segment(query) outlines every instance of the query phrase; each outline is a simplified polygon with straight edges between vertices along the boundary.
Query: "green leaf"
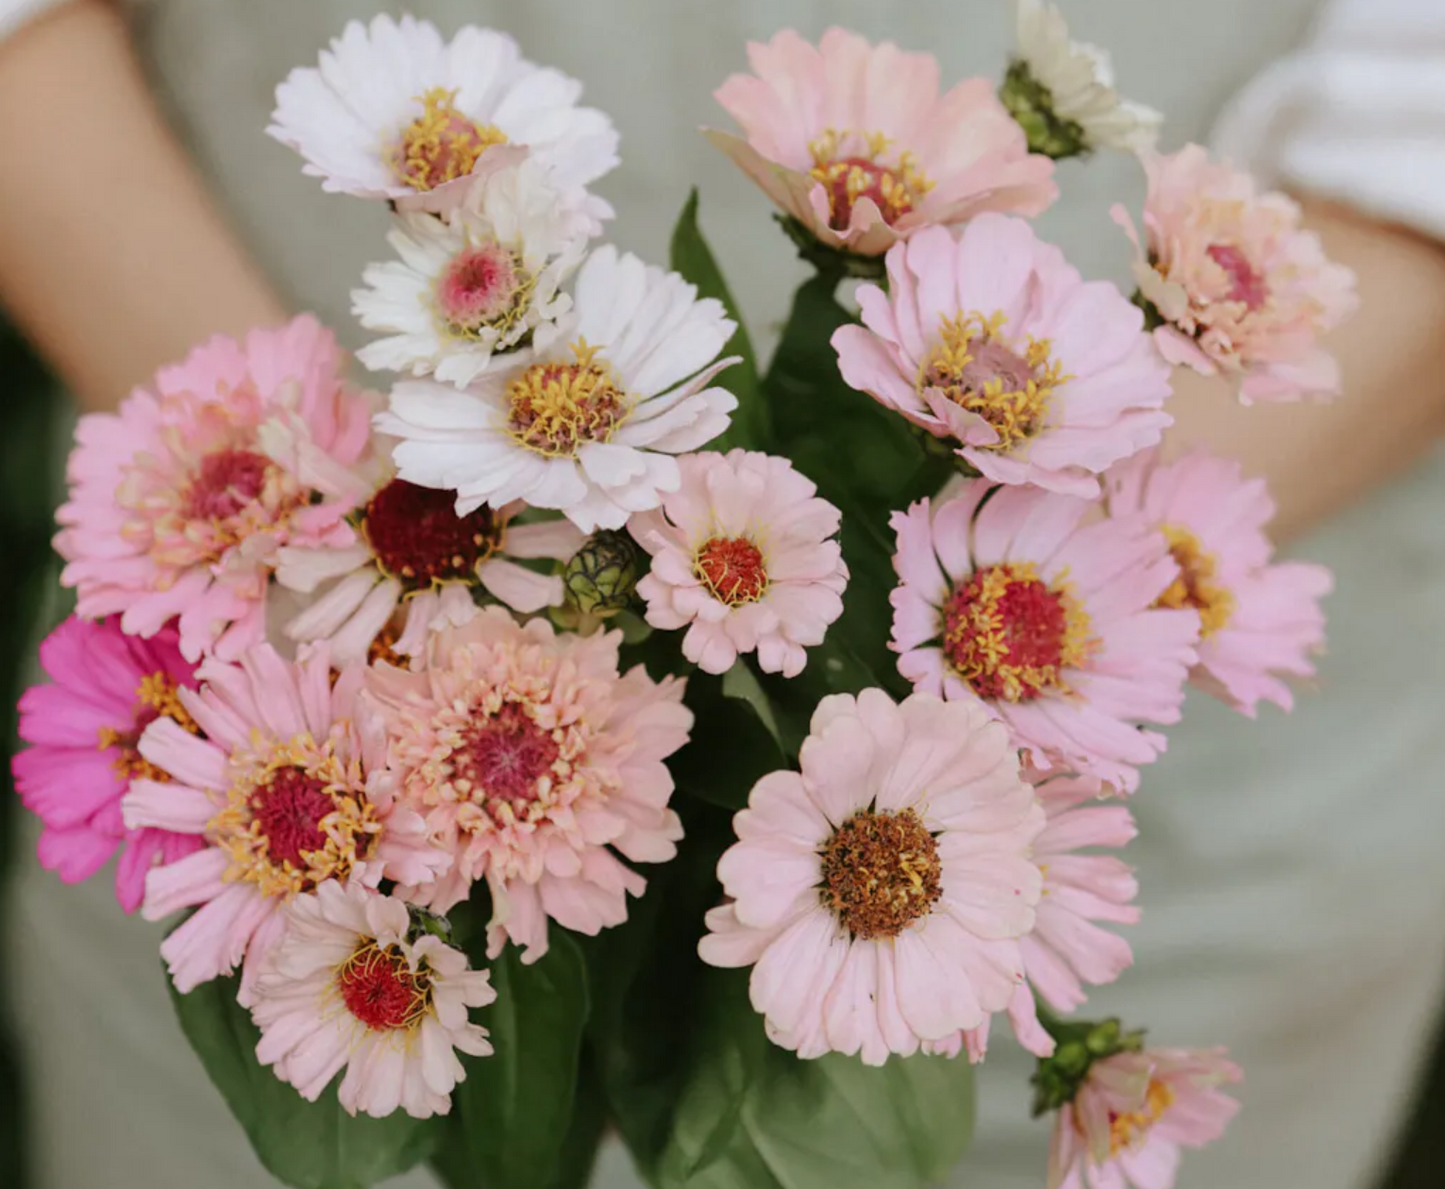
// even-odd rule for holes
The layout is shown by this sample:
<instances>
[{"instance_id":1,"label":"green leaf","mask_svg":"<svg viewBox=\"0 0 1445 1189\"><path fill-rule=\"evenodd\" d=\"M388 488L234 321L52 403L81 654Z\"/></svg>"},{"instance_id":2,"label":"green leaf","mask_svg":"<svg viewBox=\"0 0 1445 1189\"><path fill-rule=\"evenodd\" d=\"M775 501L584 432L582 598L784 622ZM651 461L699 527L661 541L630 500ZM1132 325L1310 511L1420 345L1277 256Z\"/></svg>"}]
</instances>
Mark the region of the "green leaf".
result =
<instances>
[{"instance_id":1,"label":"green leaf","mask_svg":"<svg viewBox=\"0 0 1445 1189\"><path fill-rule=\"evenodd\" d=\"M699 672L689 678L686 701L696 717L689 742L668 762L680 790L732 811L744 806L753 785L767 773L789 766L780 745L778 715L769 698L743 659L721 678Z\"/></svg>"},{"instance_id":2,"label":"green leaf","mask_svg":"<svg viewBox=\"0 0 1445 1189\"><path fill-rule=\"evenodd\" d=\"M751 449L766 449L770 438L768 409L764 399L753 346L738 309L714 256L702 233L697 220L699 201L698 190L693 188L675 226L671 242L670 266L698 288L699 297L719 299L737 328L722 353L741 355L741 362L721 374L720 383L738 398L730 429L711 444L713 449L724 450L739 446Z\"/></svg>"},{"instance_id":3,"label":"green leaf","mask_svg":"<svg viewBox=\"0 0 1445 1189\"><path fill-rule=\"evenodd\" d=\"M453 1106L433 1165L452 1189L557 1189L577 1182L564 1179L564 1164L574 1169L585 1161L586 1153L573 1153L558 1138L571 1134L578 1081L581 1044L589 1009L586 965L577 942L566 931L554 926L550 929L548 954L532 965L522 964L519 948L509 945L489 967L498 999L474 1017L490 1031L494 1054L479 1058L463 1058L468 1075L453 1094ZM596 1128L585 1125L577 1141L596 1149ZM480 930L472 937L471 948L484 948L486 931Z\"/></svg>"},{"instance_id":4,"label":"green leaf","mask_svg":"<svg viewBox=\"0 0 1445 1189\"><path fill-rule=\"evenodd\" d=\"M337 1100L335 1086L328 1087L316 1103L309 1103L254 1058L259 1034L247 1011L236 1004L237 978L215 979L182 996L166 979L181 1027L214 1083L249 1138L261 1162L279 1181L296 1189L365 1189L425 1161L437 1139L437 1120L416 1121L400 1111L384 1119L347 1115Z\"/></svg>"}]
</instances>

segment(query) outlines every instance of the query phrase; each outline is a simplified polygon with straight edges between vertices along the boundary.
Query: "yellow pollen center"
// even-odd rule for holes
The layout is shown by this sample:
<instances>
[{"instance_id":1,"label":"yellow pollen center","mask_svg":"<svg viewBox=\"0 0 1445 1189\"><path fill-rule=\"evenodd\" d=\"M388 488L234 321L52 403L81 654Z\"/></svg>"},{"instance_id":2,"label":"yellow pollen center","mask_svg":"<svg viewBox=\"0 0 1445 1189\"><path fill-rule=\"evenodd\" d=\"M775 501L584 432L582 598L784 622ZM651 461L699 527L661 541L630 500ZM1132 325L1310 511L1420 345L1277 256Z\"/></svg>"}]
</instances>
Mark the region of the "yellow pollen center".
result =
<instances>
[{"instance_id":1,"label":"yellow pollen center","mask_svg":"<svg viewBox=\"0 0 1445 1189\"><path fill-rule=\"evenodd\" d=\"M1157 607L1175 609L1194 609L1200 615L1201 641L1221 630L1228 624L1234 609L1234 598L1231 592L1214 581L1217 568L1217 558L1204 550L1198 538L1187 529L1176 525L1165 525L1162 530L1169 544L1171 554L1181 572L1155 603Z\"/></svg>"},{"instance_id":2,"label":"yellow pollen center","mask_svg":"<svg viewBox=\"0 0 1445 1189\"><path fill-rule=\"evenodd\" d=\"M575 457L579 447L588 442L605 442L628 414L631 405L609 366L597 357L597 349L580 340L571 347L575 362L546 362L532 365L508 386L511 435L519 444L547 457Z\"/></svg>"},{"instance_id":3,"label":"yellow pollen center","mask_svg":"<svg viewBox=\"0 0 1445 1189\"><path fill-rule=\"evenodd\" d=\"M1175 1102L1176 1095L1171 1087L1159 1080L1151 1080L1146 1093L1145 1102L1141 1110L1110 1116L1110 1157L1114 1158L1135 1145Z\"/></svg>"},{"instance_id":4,"label":"yellow pollen center","mask_svg":"<svg viewBox=\"0 0 1445 1189\"><path fill-rule=\"evenodd\" d=\"M897 153L891 151L892 141L884 133L829 129L808 145L814 163L808 175L825 186L830 210L830 227L840 231L848 229L854 205L864 198L871 199L887 223L891 224L912 210L934 185L918 167L916 155L908 150Z\"/></svg>"},{"instance_id":5,"label":"yellow pollen center","mask_svg":"<svg viewBox=\"0 0 1445 1189\"><path fill-rule=\"evenodd\" d=\"M98 732L98 746L102 751L114 747L119 749L112 766L127 779L147 779L163 783L171 781L170 775L141 756L138 750L139 737L150 722L161 717L169 717L190 734L201 735L201 730L179 699L177 683L163 670L143 676L137 691L136 726L129 730L101 726Z\"/></svg>"},{"instance_id":6,"label":"yellow pollen center","mask_svg":"<svg viewBox=\"0 0 1445 1189\"><path fill-rule=\"evenodd\" d=\"M1051 342L1027 336L1011 340L1003 331L1006 316L1000 311L987 316L973 311L941 320L938 344L920 367L916 383L919 393L931 387L941 390L950 401L984 419L996 432L999 440L983 448L1005 452L1036 435L1044 426L1052 392L1072 378L1063 372L1062 365L1051 357Z\"/></svg>"},{"instance_id":7,"label":"yellow pollen center","mask_svg":"<svg viewBox=\"0 0 1445 1189\"><path fill-rule=\"evenodd\" d=\"M459 111L455 105L456 91L435 86L417 97L423 105L423 113L406 128L390 152L390 165L398 180L418 191L430 191L446 183L471 174L478 160L488 147L507 143L507 136L494 125L477 123Z\"/></svg>"}]
</instances>

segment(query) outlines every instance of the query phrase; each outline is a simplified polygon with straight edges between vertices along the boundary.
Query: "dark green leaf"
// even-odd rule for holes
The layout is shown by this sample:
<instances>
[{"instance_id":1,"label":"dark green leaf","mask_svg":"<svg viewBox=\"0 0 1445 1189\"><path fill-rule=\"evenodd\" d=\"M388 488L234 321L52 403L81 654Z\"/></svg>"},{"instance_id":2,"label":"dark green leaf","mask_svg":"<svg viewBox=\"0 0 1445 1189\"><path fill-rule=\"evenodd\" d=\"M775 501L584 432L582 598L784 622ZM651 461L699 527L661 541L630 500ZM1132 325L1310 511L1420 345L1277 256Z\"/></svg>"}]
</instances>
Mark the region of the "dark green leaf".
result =
<instances>
[{"instance_id":1,"label":"dark green leaf","mask_svg":"<svg viewBox=\"0 0 1445 1189\"><path fill-rule=\"evenodd\" d=\"M674 756L669 765L681 791L703 798L729 810L742 808L754 783L766 774L788 765L779 744L777 717L768 696L742 659L722 679L698 672L689 678L686 702L696 716L689 743Z\"/></svg>"},{"instance_id":2,"label":"dark green leaf","mask_svg":"<svg viewBox=\"0 0 1445 1189\"><path fill-rule=\"evenodd\" d=\"M255 1060L255 1046L260 1035L247 1012L236 1003L237 979L216 979L183 996L171 988L172 999L184 1033L251 1142L262 1163L280 1181L296 1189L364 1189L407 1170L425 1160L437 1140L437 1120L417 1121L399 1111L384 1119L347 1115L337 1100L334 1084L313 1105Z\"/></svg>"}]
</instances>

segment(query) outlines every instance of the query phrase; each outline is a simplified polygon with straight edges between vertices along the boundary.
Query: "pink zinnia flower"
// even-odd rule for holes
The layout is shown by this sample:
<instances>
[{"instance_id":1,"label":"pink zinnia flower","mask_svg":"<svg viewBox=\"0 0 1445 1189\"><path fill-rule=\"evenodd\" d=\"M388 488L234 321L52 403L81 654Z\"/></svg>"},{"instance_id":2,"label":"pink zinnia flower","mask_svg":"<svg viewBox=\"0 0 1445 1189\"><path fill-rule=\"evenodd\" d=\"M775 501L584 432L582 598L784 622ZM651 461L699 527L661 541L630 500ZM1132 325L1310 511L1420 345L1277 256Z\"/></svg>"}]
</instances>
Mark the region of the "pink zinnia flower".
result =
<instances>
[{"instance_id":1,"label":"pink zinnia flower","mask_svg":"<svg viewBox=\"0 0 1445 1189\"><path fill-rule=\"evenodd\" d=\"M1052 1136L1047 1189L1173 1189L1182 1148L1199 1148L1217 1139L1238 1109L1238 1102L1222 1093L1217 1087L1242 1080L1242 1071L1226 1057L1224 1049L1156 1049L1119 1054L1093 1063L1074 1100L1060 1109Z\"/></svg>"},{"instance_id":2,"label":"pink zinnia flower","mask_svg":"<svg viewBox=\"0 0 1445 1189\"><path fill-rule=\"evenodd\" d=\"M492 1003L497 997L486 972L469 970L467 956L429 933L408 941L411 917L404 901L361 886L328 880L286 906L286 931L256 979L251 1013L262 1034L256 1050L258 1060L312 1102L343 1067L346 1071L337 1095L345 1110L384 1118L400 1108L416 1119L449 1112L451 1092L466 1076L455 1050L479 1057L493 1053L486 1029L468 1020L468 1009Z\"/></svg>"},{"instance_id":3,"label":"pink zinnia flower","mask_svg":"<svg viewBox=\"0 0 1445 1189\"><path fill-rule=\"evenodd\" d=\"M1319 601L1332 590L1332 573L1322 565L1271 561L1273 548L1263 529L1276 511L1263 479L1246 480L1238 463L1197 450L1169 464L1150 452L1110 472L1107 482L1111 515L1138 515L1165 534L1180 574L1159 599L1158 606L1196 609L1201 619L1201 637L1193 682L1252 718L1260 701L1269 701L1289 711L1294 697L1283 676L1311 677L1315 670L1311 656L1323 648L1325 621Z\"/></svg>"},{"instance_id":4,"label":"pink zinnia flower","mask_svg":"<svg viewBox=\"0 0 1445 1189\"><path fill-rule=\"evenodd\" d=\"M1140 254L1134 269L1142 293L1165 323L1154 332L1160 352L1172 363L1187 365L1206 375L1221 373L1237 379L1242 400L1289 400L1340 393L1339 365L1319 340L1352 313L1357 304L1353 271L1327 260L1317 235L1300 229L1300 208L1280 192L1257 193L1253 177L1210 159L1205 149L1193 144L1173 155L1142 154L1149 185L1144 211L1145 241L1142 245L1132 220L1121 205L1113 209L1114 218L1129 234Z\"/></svg>"},{"instance_id":5,"label":"pink zinnia flower","mask_svg":"<svg viewBox=\"0 0 1445 1189\"><path fill-rule=\"evenodd\" d=\"M1037 215L1057 198L1050 159L1028 153L1025 134L996 98L992 82L971 78L939 96L939 66L933 55L905 53L888 41L875 47L855 33L832 27L815 48L790 29L777 33L769 43L750 43L747 50L754 75L733 75L714 94L742 128L745 138L713 130L707 135L785 211L826 245L873 257L924 226L957 224L989 209Z\"/></svg>"},{"instance_id":6,"label":"pink zinnia flower","mask_svg":"<svg viewBox=\"0 0 1445 1189\"><path fill-rule=\"evenodd\" d=\"M180 690L180 701L206 736L199 739L168 718L153 721L139 741L140 755L171 778L166 782L137 778L123 801L125 823L132 828L153 827L201 837L206 847L148 875L143 913L154 921L191 906L199 909L169 935L160 949L181 992L233 970L245 958L241 1000L246 1003L259 963L284 929L284 903L329 879L377 884L384 876L404 883L428 877L447 863L448 855L428 846L423 823L415 814L365 790L367 774L383 763L387 739L357 698L364 670L353 666L334 681L325 649L305 649L298 663L285 662L266 644L250 649L236 666L210 658L197 670L201 691Z\"/></svg>"},{"instance_id":7,"label":"pink zinnia flower","mask_svg":"<svg viewBox=\"0 0 1445 1189\"><path fill-rule=\"evenodd\" d=\"M118 849L122 850L115 876L116 897L127 914L140 907L148 870L180 859L202 845L191 835L150 828L130 829L122 822L121 799L134 777L166 778L136 750L140 735L155 718L168 717L186 731L198 729L177 696L177 688L194 686L193 667L179 655L174 629L165 629L149 641L124 635L113 620L93 622L70 616L39 646L40 663L52 682L28 689L20 699L19 737L30 746L16 753L11 766L20 800L45 823L38 845L39 862L68 883L80 882L95 874Z\"/></svg>"},{"instance_id":8,"label":"pink zinnia flower","mask_svg":"<svg viewBox=\"0 0 1445 1189\"><path fill-rule=\"evenodd\" d=\"M1069 494L1095 496L1100 488L1096 476L1116 462L1156 443L1173 418L1162 408L1171 391L1169 370L1143 333L1143 313L1107 282L1084 282L1056 247L1041 242L1024 221L988 213L972 221L957 241L943 228L926 229L888 252L889 290L866 284L857 291L864 325L841 327L832 338L844 380L938 438L956 441L958 455L994 482L1033 485Z\"/></svg>"},{"instance_id":9,"label":"pink zinnia flower","mask_svg":"<svg viewBox=\"0 0 1445 1189\"><path fill-rule=\"evenodd\" d=\"M699 954L713 966L752 966L751 998L775 1042L808 1057L840 1051L874 1065L981 1024L990 1013L1005 1009L1024 977L1017 939L1031 929L1042 881L1028 851L1044 822L1031 788L1021 780L1007 733L976 700L947 703L920 693L897 705L880 689L820 701L800 753L801 772L777 771L760 780L734 821L739 840L721 858L717 874L731 901L709 912Z\"/></svg>"},{"instance_id":10,"label":"pink zinnia flower","mask_svg":"<svg viewBox=\"0 0 1445 1189\"><path fill-rule=\"evenodd\" d=\"M680 459L681 488L664 496L661 509L633 516L627 528L652 557L650 573L638 583L638 593L647 601L647 623L664 630L689 628L681 646L685 657L707 672L720 674L731 668L741 653L757 652L761 670L795 677L806 666L806 647L822 644L828 626L841 615L848 572L836 540L841 514L831 503L816 497L816 485L793 469L787 458L735 449L726 455L702 453Z\"/></svg>"},{"instance_id":11,"label":"pink zinnia flower","mask_svg":"<svg viewBox=\"0 0 1445 1189\"><path fill-rule=\"evenodd\" d=\"M547 951L547 918L590 936L627 919L626 894L641 895L647 881L620 861L615 851L633 862L664 862L674 857L682 825L668 805L674 782L663 760L686 743L692 723L680 680L652 681L641 666L618 675L619 632L560 636L540 617L520 625L502 608L489 607L465 625L432 634L422 673L378 666L369 671L368 686L383 711L389 736L389 768L375 785L424 816L430 837L455 859L443 877L404 890L408 899L443 913L468 896L472 883L486 879L495 911L489 926L489 954L497 955L508 938L526 948L523 961L534 961Z\"/></svg>"},{"instance_id":12,"label":"pink zinnia flower","mask_svg":"<svg viewBox=\"0 0 1445 1189\"><path fill-rule=\"evenodd\" d=\"M125 633L150 637L177 616L181 651L191 661L210 651L229 660L264 637L266 588L281 545L349 545L356 539L345 515L372 487L364 473L370 438L371 401L343 384L338 374L341 359L333 335L306 315L277 330L253 330L242 344L219 335L192 352L184 363L159 370L154 392L138 388L114 414L91 414L81 418L68 467L70 499L56 514L62 527L55 545L67 562L61 583L78 588L77 612L87 618L119 614Z\"/></svg>"},{"instance_id":13,"label":"pink zinnia flower","mask_svg":"<svg viewBox=\"0 0 1445 1189\"><path fill-rule=\"evenodd\" d=\"M562 578L529 570L509 558L569 560L586 538L570 521L557 520L521 525L511 522L525 507L518 501L496 510L485 504L460 517L455 510L456 492L418 486L394 477L377 489L354 519L359 531L354 543L343 547L289 546L279 550L276 575L281 585L308 594L331 585L285 626L286 635L298 641L328 641L336 665L367 659L369 651L411 657L423 651L427 630L436 621L464 623L474 612L473 591L478 587L519 612L530 613L563 603ZM398 608L406 610L399 623Z\"/></svg>"},{"instance_id":14,"label":"pink zinnia flower","mask_svg":"<svg viewBox=\"0 0 1445 1189\"><path fill-rule=\"evenodd\" d=\"M918 689L952 698L981 697L1008 725L1018 746L1028 751L1037 766L1096 776L1129 793L1138 785L1138 766L1152 761L1165 747L1163 736L1139 728L1139 722L1177 722L1200 624L1194 612L1159 609L1154 604L1179 575L1162 534L1138 519L1088 519L1097 506L1090 501L1029 488L992 488L985 479L959 483L934 506L922 499L890 520L898 541L892 648L900 654L899 669Z\"/></svg>"}]
</instances>

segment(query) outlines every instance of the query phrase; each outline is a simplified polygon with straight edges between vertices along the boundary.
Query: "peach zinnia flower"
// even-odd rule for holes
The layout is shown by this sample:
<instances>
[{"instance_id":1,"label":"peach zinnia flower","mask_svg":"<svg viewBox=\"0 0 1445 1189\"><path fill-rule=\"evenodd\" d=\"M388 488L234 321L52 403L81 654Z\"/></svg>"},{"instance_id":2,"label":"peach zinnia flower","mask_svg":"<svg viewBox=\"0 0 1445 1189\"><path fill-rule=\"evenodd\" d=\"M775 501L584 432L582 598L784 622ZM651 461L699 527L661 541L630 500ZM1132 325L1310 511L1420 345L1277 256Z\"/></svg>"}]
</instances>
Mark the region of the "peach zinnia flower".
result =
<instances>
[{"instance_id":1,"label":"peach zinnia flower","mask_svg":"<svg viewBox=\"0 0 1445 1189\"><path fill-rule=\"evenodd\" d=\"M346 1071L337 1095L345 1110L383 1118L400 1108L416 1119L450 1112L450 1093L466 1074L455 1050L479 1057L492 1054L487 1029L468 1020L468 1008L490 1005L497 997L486 972L469 970L466 955L427 933L409 941L410 913L403 900L329 879L287 905L285 935L267 959L255 983L252 1015L262 1034L256 1050L258 1060L312 1102L343 1067Z\"/></svg>"},{"instance_id":2,"label":"peach zinnia flower","mask_svg":"<svg viewBox=\"0 0 1445 1189\"><path fill-rule=\"evenodd\" d=\"M832 339L844 380L936 437L955 443L958 456L995 482L1033 485L1074 495L1098 495L1097 475L1119 460L1156 443L1173 418L1162 407L1171 393L1170 372L1143 332L1143 314L1107 282L1084 282L1056 247L1040 242L1025 221L988 213L973 220L956 242L947 229L930 227L887 253L888 291L868 284L857 291L864 325L839 328Z\"/></svg>"},{"instance_id":3,"label":"peach zinnia flower","mask_svg":"<svg viewBox=\"0 0 1445 1189\"><path fill-rule=\"evenodd\" d=\"M638 583L638 592L647 602L647 623L664 630L689 628L682 642L683 655L709 673L725 673L742 653L756 651L761 669L794 677L806 666L806 647L822 644L828 626L841 615L848 574L838 542L828 539L839 530L840 514L831 503L816 497L816 485L795 470L786 458L735 449L726 455L703 453L679 459L682 487L666 496L660 510L634 516L627 527L635 539L652 555L651 572Z\"/></svg>"},{"instance_id":4,"label":"peach zinnia flower","mask_svg":"<svg viewBox=\"0 0 1445 1189\"><path fill-rule=\"evenodd\" d=\"M1110 472L1107 483L1111 515L1138 515L1164 533L1180 574L1159 599L1158 606L1195 609L1200 615L1201 637L1193 682L1252 718L1263 700L1291 710L1294 697L1284 677L1308 678L1315 673L1312 655L1324 647L1325 619L1319 601L1332 590L1332 574L1325 567L1309 563L1271 561L1273 549L1264 529L1276 510L1263 479L1245 480L1239 463L1198 450L1167 464L1150 451Z\"/></svg>"},{"instance_id":5,"label":"peach zinnia flower","mask_svg":"<svg viewBox=\"0 0 1445 1189\"><path fill-rule=\"evenodd\" d=\"M1089 501L1030 488L993 488L984 480L972 480L947 490L936 506L926 499L891 517L898 543L892 648L900 654L899 671L919 689L951 698L983 698L1038 767L1094 775L1129 793L1138 785L1138 766L1152 761L1164 749L1165 739L1137 724L1177 722L1200 625L1196 613L1154 607L1179 573L1162 535L1139 520L1089 518L1097 506Z\"/></svg>"},{"instance_id":6,"label":"peach zinnia flower","mask_svg":"<svg viewBox=\"0 0 1445 1189\"><path fill-rule=\"evenodd\" d=\"M1319 341L1356 309L1354 272L1327 260L1317 235L1300 229L1300 209L1294 201L1277 192L1258 194L1253 177L1210 159L1205 149L1191 144L1175 155L1143 154L1149 185L1144 211L1144 244L1122 205L1112 211L1140 251L1134 270L1142 292L1164 323L1154 333L1160 351L1171 363L1187 365L1206 375L1223 374L1237 381L1243 401L1278 401L1339 394L1341 383L1338 363Z\"/></svg>"},{"instance_id":7,"label":"peach zinnia flower","mask_svg":"<svg viewBox=\"0 0 1445 1189\"><path fill-rule=\"evenodd\" d=\"M177 988L184 993L245 963L241 996L245 1004L260 961L282 932L284 903L327 880L412 881L426 878L446 864L448 855L428 846L422 821L414 814L366 791L366 775L385 759L385 736L365 718L357 697L363 670L353 666L334 681L325 649L304 650L299 663L285 662L266 644L250 649L236 666L209 659L197 670L201 691L180 690L181 703L205 736L199 738L168 717L153 721L139 741L140 755L170 779L134 779L122 805L126 826L159 828L202 837L206 848L148 874L143 914L154 921L191 906L199 909L168 935L161 949Z\"/></svg>"},{"instance_id":8,"label":"peach zinnia flower","mask_svg":"<svg viewBox=\"0 0 1445 1189\"><path fill-rule=\"evenodd\" d=\"M372 785L424 816L430 837L455 859L442 878L404 889L408 899L443 913L468 896L472 884L485 878L493 900L488 952L495 957L507 939L525 947L524 961L535 961L547 950L547 919L589 935L627 919L626 894L641 895L647 881L618 859L659 863L674 857L682 825L668 805L674 785L664 759L686 743L692 723L680 680L652 681L641 666L618 675L619 632L561 636L542 618L520 625L502 608L489 607L463 626L433 634L421 673L377 665L368 673L368 689L383 711L389 738L389 767Z\"/></svg>"},{"instance_id":9,"label":"peach zinnia flower","mask_svg":"<svg viewBox=\"0 0 1445 1189\"><path fill-rule=\"evenodd\" d=\"M346 546L356 539L345 517L369 489L370 397L343 384L336 340L311 317L304 316L277 330L254 330L240 343L219 335L155 377L155 393L139 388L113 413L81 417L68 467L70 499L58 512L57 549L67 561L61 581L78 589L77 611L88 618L118 614L125 633L148 637L176 618L182 654L193 661L212 651L228 660L264 638L266 593L277 551L282 545Z\"/></svg>"},{"instance_id":10,"label":"peach zinnia flower","mask_svg":"<svg viewBox=\"0 0 1445 1189\"><path fill-rule=\"evenodd\" d=\"M751 997L775 1042L809 1058L836 1050L876 1064L981 1024L990 1013L1005 1009L1024 977L1017 939L1032 927L1042 879L1027 853L1044 822L1030 786L1022 781L1007 733L976 700L947 703L920 693L897 705L880 689L833 696L821 700L800 753L801 772L777 771L760 780L734 821L739 840L719 860L718 876L731 901L709 912L699 954L714 966L752 966Z\"/></svg>"},{"instance_id":11,"label":"peach zinnia flower","mask_svg":"<svg viewBox=\"0 0 1445 1189\"><path fill-rule=\"evenodd\" d=\"M1123 1053L1093 1062L1073 1101L1060 1108L1052 1135L1047 1189L1174 1189L1182 1148L1199 1148L1219 1138L1238 1109L1238 1102L1219 1091L1221 1085L1240 1082L1243 1072L1218 1049L1156 1049Z\"/></svg>"},{"instance_id":12,"label":"peach zinnia flower","mask_svg":"<svg viewBox=\"0 0 1445 1189\"><path fill-rule=\"evenodd\" d=\"M790 29L777 33L769 43L749 43L748 54L754 75L733 75L714 94L743 129L744 137L712 130L707 135L783 210L827 246L867 256L881 255L896 241L926 226L958 224L986 210L1038 214L1057 197L1051 160L1029 155L1024 133L999 102L988 79L970 79L939 96L939 66L933 55L905 53L888 41L875 47L855 33L832 27L814 47Z\"/></svg>"}]
</instances>

